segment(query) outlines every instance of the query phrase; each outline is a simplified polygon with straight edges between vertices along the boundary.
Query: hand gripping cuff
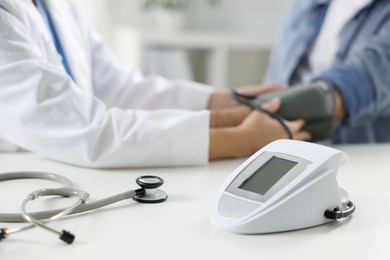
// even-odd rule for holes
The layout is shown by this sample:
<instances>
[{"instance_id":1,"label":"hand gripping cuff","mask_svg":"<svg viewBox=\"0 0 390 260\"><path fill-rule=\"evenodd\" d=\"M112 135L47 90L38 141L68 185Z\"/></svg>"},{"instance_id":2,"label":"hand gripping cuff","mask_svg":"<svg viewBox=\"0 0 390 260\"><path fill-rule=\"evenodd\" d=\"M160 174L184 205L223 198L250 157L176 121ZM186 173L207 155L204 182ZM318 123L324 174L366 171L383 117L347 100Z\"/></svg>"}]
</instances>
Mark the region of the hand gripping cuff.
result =
<instances>
[{"instance_id":1,"label":"hand gripping cuff","mask_svg":"<svg viewBox=\"0 0 390 260\"><path fill-rule=\"evenodd\" d=\"M277 113L284 118L288 120L303 119L306 121L303 130L310 132L313 141L323 140L330 137L341 123L339 121L333 118L333 114L335 106L335 91L332 85L323 81L317 81L303 85L292 86L287 90L268 93L257 97L251 101L256 105L260 105L265 103L276 97L281 98L281 107Z\"/></svg>"}]
</instances>

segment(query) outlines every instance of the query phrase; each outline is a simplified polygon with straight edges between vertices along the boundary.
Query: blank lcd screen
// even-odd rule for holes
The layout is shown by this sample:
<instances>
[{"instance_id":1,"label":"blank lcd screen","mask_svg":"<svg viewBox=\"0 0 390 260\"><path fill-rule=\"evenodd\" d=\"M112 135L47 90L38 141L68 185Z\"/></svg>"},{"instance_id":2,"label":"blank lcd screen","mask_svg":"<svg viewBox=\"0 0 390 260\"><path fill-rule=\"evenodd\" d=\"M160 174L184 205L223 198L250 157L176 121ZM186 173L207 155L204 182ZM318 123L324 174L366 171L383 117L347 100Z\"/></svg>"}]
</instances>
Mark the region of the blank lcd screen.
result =
<instances>
[{"instance_id":1,"label":"blank lcd screen","mask_svg":"<svg viewBox=\"0 0 390 260\"><path fill-rule=\"evenodd\" d=\"M298 163L293 161L279 158L274 156L270 159L243 182L239 187L241 189L256 193L262 195L263 195L276 183L288 172Z\"/></svg>"}]
</instances>

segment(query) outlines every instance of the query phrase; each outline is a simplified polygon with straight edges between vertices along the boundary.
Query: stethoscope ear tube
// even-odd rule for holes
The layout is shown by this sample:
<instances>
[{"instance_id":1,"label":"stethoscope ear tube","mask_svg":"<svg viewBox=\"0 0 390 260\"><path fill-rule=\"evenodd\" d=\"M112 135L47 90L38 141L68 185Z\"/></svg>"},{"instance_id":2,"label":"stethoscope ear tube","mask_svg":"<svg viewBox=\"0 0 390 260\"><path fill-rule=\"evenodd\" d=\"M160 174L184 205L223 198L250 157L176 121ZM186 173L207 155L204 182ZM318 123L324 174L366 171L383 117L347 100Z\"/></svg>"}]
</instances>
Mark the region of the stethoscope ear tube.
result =
<instances>
[{"instance_id":1,"label":"stethoscope ear tube","mask_svg":"<svg viewBox=\"0 0 390 260\"><path fill-rule=\"evenodd\" d=\"M339 207L337 207L332 210L326 210L324 214L325 218L333 220L338 220L350 216L354 213L355 209L356 208L354 203L351 201L350 200L347 204L346 209L344 210L340 210Z\"/></svg>"}]
</instances>

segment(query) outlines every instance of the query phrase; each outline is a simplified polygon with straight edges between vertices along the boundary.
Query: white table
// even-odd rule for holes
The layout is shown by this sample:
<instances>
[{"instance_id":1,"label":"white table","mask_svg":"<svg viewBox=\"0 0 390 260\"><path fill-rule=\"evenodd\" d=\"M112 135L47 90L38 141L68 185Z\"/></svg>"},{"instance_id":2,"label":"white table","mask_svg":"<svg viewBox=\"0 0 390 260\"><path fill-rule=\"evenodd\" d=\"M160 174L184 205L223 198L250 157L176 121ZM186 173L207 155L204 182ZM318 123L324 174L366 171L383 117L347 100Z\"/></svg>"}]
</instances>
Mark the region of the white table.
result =
<instances>
[{"instance_id":1,"label":"white table","mask_svg":"<svg viewBox=\"0 0 390 260\"><path fill-rule=\"evenodd\" d=\"M357 209L352 219L308 229L284 233L261 235L238 235L220 230L211 225L209 219L211 204L217 190L226 178L244 159L214 162L207 166L197 167L111 170L96 170L76 167L52 161L32 154L8 155L0 155L0 172L24 170L47 171L68 176L81 188L90 192L92 198L99 198L137 187L134 182L137 176L147 174L159 175L165 179L166 183L163 187L169 195L168 202L149 206L131 201L122 202L107 209L76 217L71 217L50 225L59 229L67 229L76 234L75 244L67 245L45 230L35 229L12 236L0 242L0 259L27 259L31 260L54 259L223 259L327 259L390 259L390 155L390 145L357 145L337 147L350 155L350 162L339 170L338 180L340 185L347 190ZM18 181L0 183L0 211L17 211L21 200L32 190L50 184L43 181L22 180ZM42 202L40 206L55 205L59 202L53 199L48 202ZM14 227L20 224L0 223L0 226Z\"/></svg>"}]
</instances>

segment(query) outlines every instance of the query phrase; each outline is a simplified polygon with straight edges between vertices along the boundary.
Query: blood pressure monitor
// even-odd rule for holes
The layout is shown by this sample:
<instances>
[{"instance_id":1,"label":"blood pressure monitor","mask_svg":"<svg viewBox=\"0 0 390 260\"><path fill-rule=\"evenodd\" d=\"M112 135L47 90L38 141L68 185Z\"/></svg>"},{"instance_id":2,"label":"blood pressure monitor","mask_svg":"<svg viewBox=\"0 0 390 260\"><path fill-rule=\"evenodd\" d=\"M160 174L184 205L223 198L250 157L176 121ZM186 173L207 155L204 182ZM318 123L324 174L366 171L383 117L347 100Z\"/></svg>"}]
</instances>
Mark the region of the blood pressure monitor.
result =
<instances>
[{"instance_id":1,"label":"blood pressure monitor","mask_svg":"<svg viewBox=\"0 0 390 260\"><path fill-rule=\"evenodd\" d=\"M249 234L278 232L299 229L323 224L349 216L355 211L355 205L349 201L347 193L339 187L336 178L338 167L347 162L348 158L345 153L322 145L307 142L291 140L278 140L264 147L247 160L230 175L220 188L213 206L211 218L213 224L224 229L238 233Z\"/></svg>"}]
</instances>

